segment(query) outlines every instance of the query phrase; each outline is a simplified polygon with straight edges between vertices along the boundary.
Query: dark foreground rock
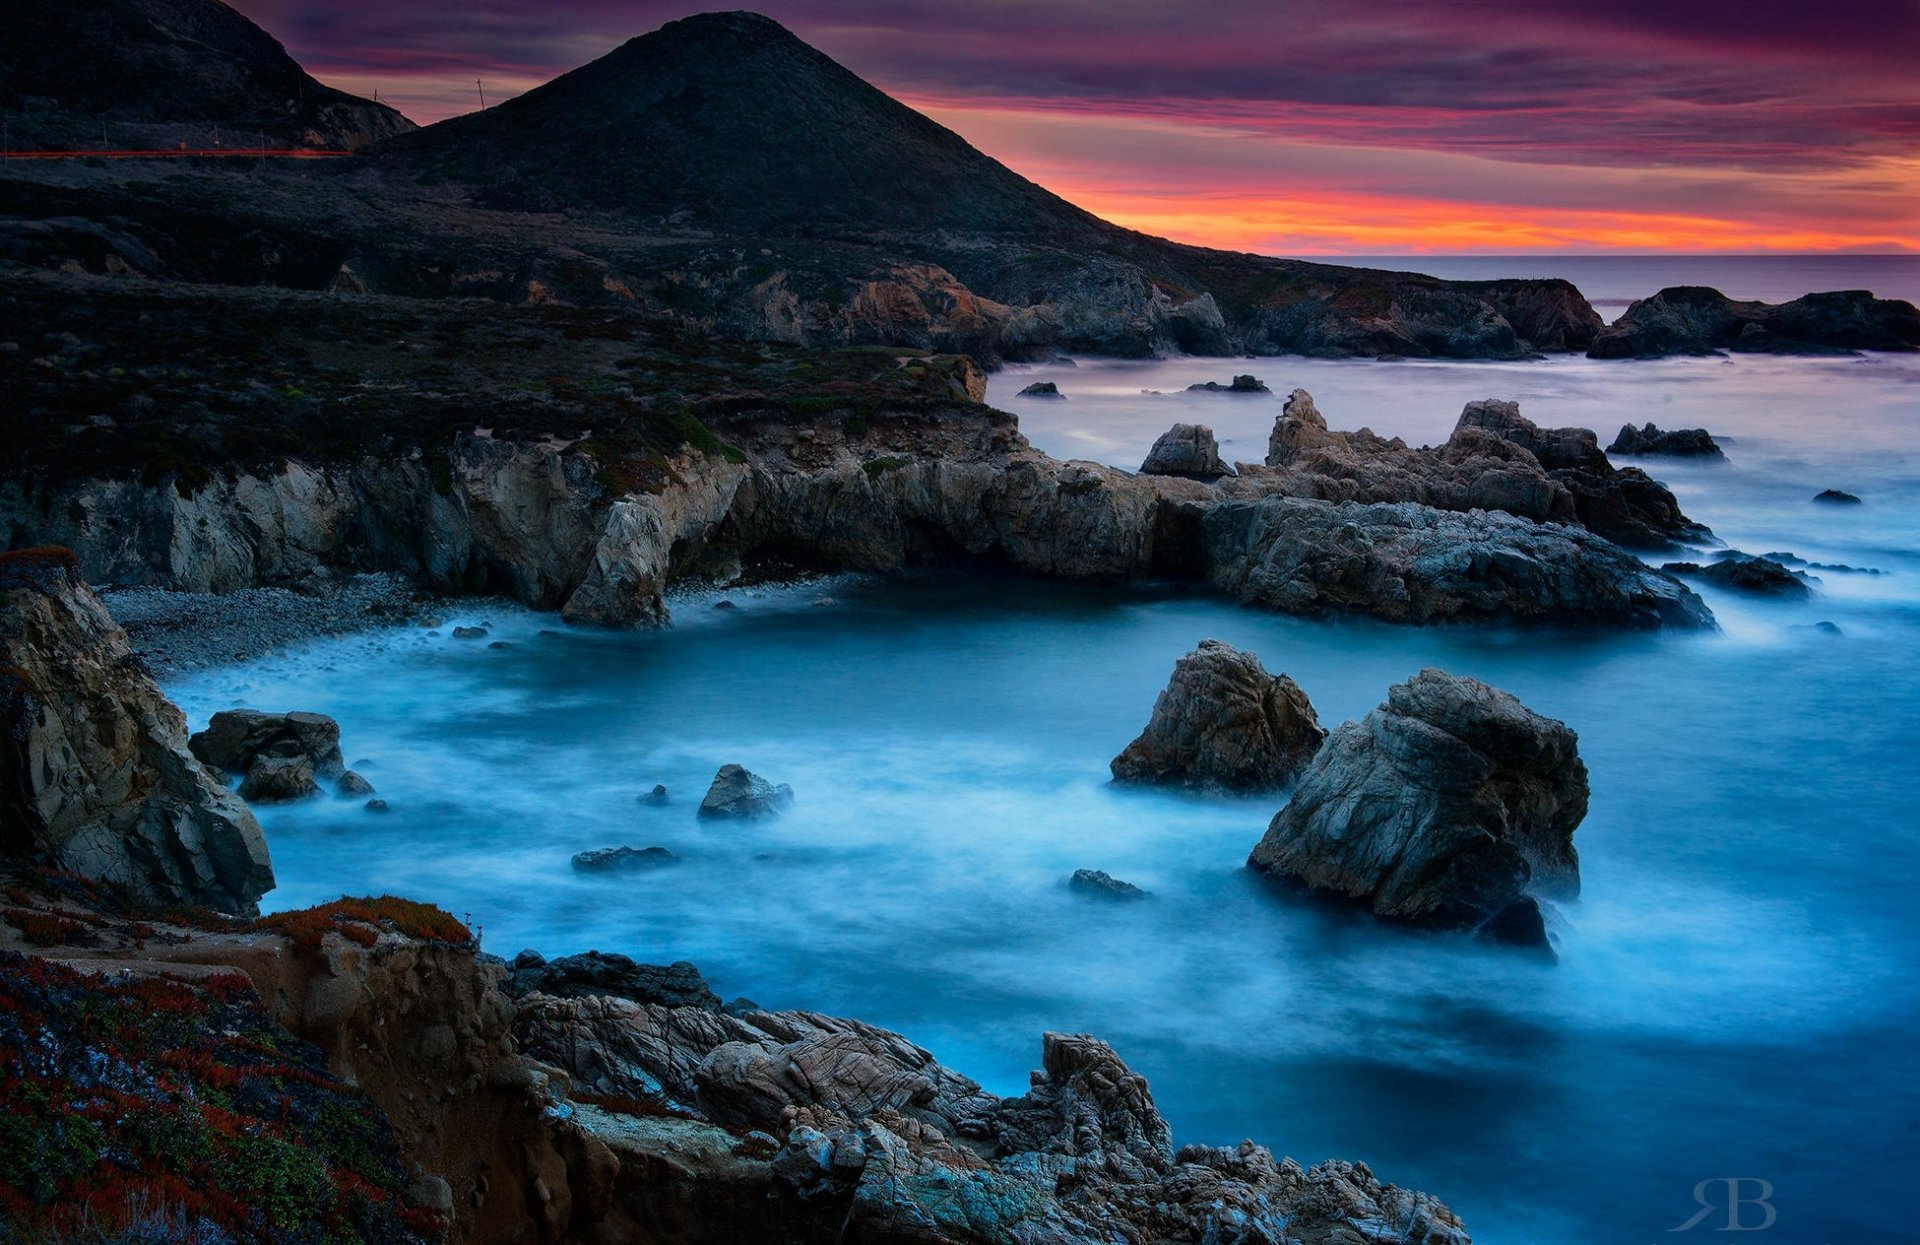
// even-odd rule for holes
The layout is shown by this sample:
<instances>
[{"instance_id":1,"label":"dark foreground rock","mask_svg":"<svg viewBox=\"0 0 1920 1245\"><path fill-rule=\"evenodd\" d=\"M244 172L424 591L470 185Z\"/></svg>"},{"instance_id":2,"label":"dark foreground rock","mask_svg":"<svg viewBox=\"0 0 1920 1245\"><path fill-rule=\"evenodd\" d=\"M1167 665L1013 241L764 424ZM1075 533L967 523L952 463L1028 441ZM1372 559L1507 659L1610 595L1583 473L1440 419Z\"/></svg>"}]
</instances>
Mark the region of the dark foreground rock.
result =
<instances>
[{"instance_id":1,"label":"dark foreground rock","mask_svg":"<svg viewBox=\"0 0 1920 1245\"><path fill-rule=\"evenodd\" d=\"M1864 350L1909 351L1920 349L1920 313L1910 302L1876 298L1868 291L1840 291L1811 294L1784 304L1734 300L1709 287L1672 287L1630 305L1621 318L1594 337L1587 356L1598 359L1651 358L1672 355L1704 355L1724 351L1783 354L1830 354Z\"/></svg>"},{"instance_id":2,"label":"dark foreground rock","mask_svg":"<svg viewBox=\"0 0 1920 1245\"><path fill-rule=\"evenodd\" d=\"M774 784L736 764L728 764L719 769L699 808L699 816L707 818L748 819L773 816L790 808L794 800L793 789L787 784Z\"/></svg>"},{"instance_id":3,"label":"dark foreground rock","mask_svg":"<svg viewBox=\"0 0 1920 1245\"><path fill-rule=\"evenodd\" d=\"M1806 575L1792 570L1771 558L1738 556L1719 560L1703 565L1690 562L1667 563L1662 569L1672 574L1698 577L1722 587L1737 591L1789 599L1806 599L1814 593Z\"/></svg>"},{"instance_id":4,"label":"dark foreground rock","mask_svg":"<svg viewBox=\"0 0 1920 1245\"><path fill-rule=\"evenodd\" d=\"M0 859L51 866L120 887L149 904L194 903L227 912L249 912L274 883L267 846L253 814L189 752L184 719L128 650L125 638L75 570L73 555L64 550L27 550L0 555Z\"/></svg>"},{"instance_id":5,"label":"dark foreground rock","mask_svg":"<svg viewBox=\"0 0 1920 1245\"><path fill-rule=\"evenodd\" d=\"M1056 382L1048 381L1032 382L1021 389L1016 396L1022 397L1053 398L1061 398L1065 396L1061 391Z\"/></svg>"},{"instance_id":6,"label":"dark foreground rock","mask_svg":"<svg viewBox=\"0 0 1920 1245\"><path fill-rule=\"evenodd\" d=\"M616 872L649 871L677 863L680 857L666 848L654 846L639 849L626 846L585 851L574 855L571 862L574 869L585 872Z\"/></svg>"},{"instance_id":7,"label":"dark foreground rock","mask_svg":"<svg viewBox=\"0 0 1920 1245\"><path fill-rule=\"evenodd\" d=\"M1230 383L1223 385L1216 381L1209 381L1188 386L1188 392L1219 392L1241 394L1265 394L1271 392L1268 386L1256 376L1245 374L1233 376Z\"/></svg>"},{"instance_id":8,"label":"dark foreground rock","mask_svg":"<svg viewBox=\"0 0 1920 1245\"><path fill-rule=\"evenodd\" d=\"M1098 899L1128 901L1149 898L1151 893L1136 885L1113 877L1104 871L1088 869L1077 869L1068 879L1068 888L1076 893Z\"/></svg>"},{"instance_id":9,"label":"dark foreground rock","mask_svg":"<svg viewBox=\"0 0 1920 1245\"><path fill-rule=\"evenodd\" d=\"M1856 495L1840 490L1828 488L1816 495L1813 500L1820 503L1829 504L1857 505L1862 503L1862 499Z\"/></svg>"},{"instance_id":10,"label":"dark foreground rock","mask_svg":"<svg viewBox=\"0 0 1920 1245\"><path fill-rule=\"evenodd\" d=\"M548 960L532 952L522 952L509 965L506 987L514 996L536 993L569 998L604 996L673 1007L690 1007L718 1012L722 1003L693 964L683 961L666 966L642 964L625 955L592 951Z\"/></svg>"},{"instance_id":11,"label":"dark foreground rock","mask_svg":"<svg viewBox=\"0 0 1920 1245\"><path fill-rule=\"evenodd\" d=\"M188 743L195 756L210 767L230 773L247 774L262 760L307 762L315 778L338 779L345 771L338 723L328 716L308 712L268 713L248 708L215 713L206 729L193 735Z\"/></svg>"},{"instance_id":12,"label":"dark foreground rock","mask_svg":"<svg viewBox=\"0 0 1920 1245\"><path fill-rule=\"evenodd\" d=\"M1648 455L1724 459L1724 452L1705 429L1679 429L1663 431L1650 422L1639 428L1625 424L1607 450L1608 455Z\"/></svg>"},{"instance_id":13,"label":"dark foreground rock","mask_svg":"<svg viewBox=\"0 0 1920 1245\"><path fill-rule=\"evenodd\" d=\"M1378 917L1436 929L1469 931L1499 920L1502 932L1525 927L1517 916L1500 919L1509 908L1537 894L1571 896L1579 890L1578 858L1571 839L1588 806L1588 779L1572 729L1529 710L1512 696L1477 681L1430 669L1391 689L1388 700L1359 723L1346 723L1333 734L1247 861L1252 869L1366 903Z\"/></svg>"},{"instance_id":14,"label":"dark foreground rock","mask_svg":"<svg viewBox=\"0 0 1920 1245\"><path fill-rule=\"evenodd\" d=\"M1222 460L1213 430L1207 426L1176 423L1169 431L1158 438L1140 468L1142 474L1182 477L1205 481L1212 481L1233 473L1233 469Z\"/></svg>"},{"instance_id":15,"label":"dark foreground rock","mask_svg":"<svg viewBox=\"0 0 1920 1245\"><path fill-rule=\"evenodd\" d=\"M1255 654L1238 651L1221 641L1207 640L1177 662L1169 684L1158 696L1145 731L1110 763L1115 782L1177 786L1200 790L1259 791L1283 789L1294 781L1327 737L1307 696L1288 675L1269 675Z\"/></svg>"}]
</instances>

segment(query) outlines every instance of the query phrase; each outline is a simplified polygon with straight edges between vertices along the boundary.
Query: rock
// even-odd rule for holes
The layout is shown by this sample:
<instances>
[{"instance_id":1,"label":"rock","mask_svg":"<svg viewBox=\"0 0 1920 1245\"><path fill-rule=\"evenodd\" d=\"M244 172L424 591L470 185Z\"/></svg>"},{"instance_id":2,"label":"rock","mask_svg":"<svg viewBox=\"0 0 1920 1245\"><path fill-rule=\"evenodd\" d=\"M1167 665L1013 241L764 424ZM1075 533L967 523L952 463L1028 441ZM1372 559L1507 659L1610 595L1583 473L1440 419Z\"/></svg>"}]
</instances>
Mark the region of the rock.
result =
<instances>
[{"instance_id":1,"label":"rock","mask_svg":"<svg viewBox=\"0 0 1920 1245\"><path fill-rule=\"evenodd\" d=\"M256 759L248 770L239 788L240 797L253 804L290 802L310 798L320 793L312 763L304 757L281 757L263 756Z\"/></svg>"},{"instance_id":2,"label":"rock","mask_svg":"<svg viewBox=\"0 0 1920 1245\"><path fill-rule=\"evenodd\" d=\"M370 796L375 793L375 787L355 770L346 770L335 783L336 794L342 797L353 797Z\"/></svg>"},{"instance_id":3,"label":"rock","mask_svg":"<svg viewBox=\"0 0 1920 1245\"><path fill-rule=\"evenodd\" d=\"M464 640L477 640L486 638L489 634L489 630L482 626L456 626L452 632L452 638Z\"/></svg>"},{"instance_id":4,"label":"rock","mask_svg":"<svg viewBox=\"0 0 1920 1245\"><path fill-rule=\"evenodd\" d=\"M1844 634L1841 628L1831 621L1823 620L1812 625L1812 629L1824 635L1838 637Z\"/></svg>"},{"instance_id":5,"label":"rock","mask_svg":"<svg viewBox=\"0 0 1920 1245\"><path fill-rule=\"evenodd\" d=\"M1142 474L1181 477L1209 481L1233 474L1233 469L1222 461L1212 429L1205 426L1177 423L1157 440L1140 468Z\"/></svg>"},{"instance_id":6,"label":"rock","mask_svg":"<svg viewBox=\"0 0 1920 1245\"><path fill-rule=\"evenodd\" d=\"M307 760L316 778L337 779L346 769L339 745L339 726L333 718L309 712L269 713L243 708L215 713L206 729L190 737L189 745L195 756L213 768L231 773L247 773L260 758Z\"/></svg>"},{"instance_id":7,"label":"rock","mask_svg":"<svg viewBox=\"0 0 1920 1245\"><path fill-rule=\"evenodd\" d=\"M1738 591L1794 599L1810 598L1812 591L1806 577L1769 558L1739 556L1720 560L1704 565L1688 562L1667 563L1662 569L1671 574L1696 576L1722 587Z\"/></svg>"},{"instance_id":8,"label":"rock","mask_svg":"<svg viewBox=\"0 0 1920 1245\"><path fill-rule=\"evenodd\" d=\"M1476 937L1498 945L1539 951L1550 962L1557 962L1558 958L1552 947L1547 931L1545 917L1541 903L1529 894L1513 902L1492 917L1476 931Z\"/></svg>"},{"instance_id":9,"label":"rock","mask_svg":"<svg viewBox=\"0 0 1920 1245\"><path fill-rule=\"evenodd\" d=\"M367 812L379 814L384 814L390 812L390 805L386 800L377 798L367 801L364 807Z\"/></svg>"},{"instance_id":10,"label":"rock","mask_svg":"<svg viewBox=\"0 0 1920 1245\"><path fill-rule=\"evenodd\" d=\"M1621 455L1656 455L1724 459L1724 452L1705 429L1682 429L1663 431L1650 422L1639 429L1625 424L1606 453Z\"/></svg>"},{"instance_id":11,"label":"rock","mask_svg":"<svg viewBox=\"0 0 1920 1245\"><path fill-rule=\"evenodd\" d=\"M576 870L592 872L619 872L649 870L677 863L680 858L674 853L662 847L652 846L642 849L622 846L581 852L572 857L572 865Z\"/></svg>"},{"instance_id":12,"label":"rock","mask_svg":"<svg viewBox=\"0 0 1920 1245\"><path fill-rule=\"evenodd\" d=\"M1056 382L1048 381L1032 382L1020 390L1017 395L1021 397L1056 398L1064 398L1064 394L1060 390Z\"/></svg>"},{"instance_id":13,"label":"rock","mask_svg":"<svg viewBox=\"0 0 1920 1245\"><path fill-rule=\"evenodd\" d=\"M227 913L252 913L259 897L275 885L267 845L252 811L203 767L188 748L184 718L154 683L99 600L78 576L74 555L61 549L29 549L0 554L0 858L71 871L93 881L122 887L139 902L153 905L200 904Z\"/></svg>"},{"instance_id":14,"label":"rock","mask_svg":"<svg viewBox=\"0 0 1920 1245\"><path fill-rule=\"evenodd\" d=\"M1190 385L1187 391L1221 392L1241 394L1263 394L1271 392L1267 386L1254 375L1235 375L1229 384L1225 385L1212 381Z\"/></svg>"},{"instance_id":15,"label":"rock","mask_svg":"<svg viewBox=\"0 0 1920 1245\"><path fill-rule=\"evenodd\" d=\"M745 819L777 815L791 806L794 799L792 788L786 784L775 785L736 764L727 764L718 771L699 808L700 817Z\"/></svg>"},{"instance_id":16,"label":"rock","mask_svg":"<svg viewBox=\"0 0 1920 1245\"><path fill-rule=\"evenodd\" d=\"M581 954L524 962L518 957L509 970L507 988L516 997L536 993L565 998L604 996L672 1007L718 1012L723 1004L693 964L682 961L666 966L641 964L626 955L589 951Z\"/></svg>"},{"instance_id":17,"label":"rock","mask_svg":"<svg viewBox=\"0 0 1920 1245\"><path fill-rule=\"evenodd\" d=\"M1364 902L1380 917L1438 929L1478 929L1529 894L1574 895L1580 880L1572 835L1588 809L1588 782L1573 730L1529 710L1512 696L1474 680L1430 669L1391 689L1388 700L1359 723L1346 723L1333 734L1249 858L1250 868Z\"/></svg>"},{"instance_id":18,"label":"rock","mask_svg":"<svg viewBox=\"0 0 1920 1245\"><path fill-rule=\"evenodd\" d=\"M1807 295L1785 304L1733 300L1709 287L1672 287L1630 305L1621 318L1594 337L1587 355L1599 359L1712 354L1722 350L1783 354L1842 354L1860 350L1920 350L1920 314L1910 302L1874 298L1869 291L1842 291Z\"/></svg>"},{"instance_id":19,"label":"rock","mask_svg":"<svg viewBox=\"0 0 1920 1245\"><path fill-rule=\"evenodd\" d=\"M1855 505L1862 504L1862 499L1856 495L1843 491L1829 488L1816 495L1813 500L1817 502L1832 504L1850 504Z\"/></svg>"},{"instance_id":20,"label":"rock","mask_svg":"<svg viewBox=\"0 0 1920 1245\"><path fill-rule=\"evenodd\" d=\"M639 803L654 806L662 806L671 802L668 790L664 784L656 784L650 791L643 793L636 798Z\"/></svg>"},{"instance_id":21,"label":"rock","mask_svg":"<svg viewBox=\"0 0 1920 1245\"><path fill-rule=\"evenodd\" d=\"M1110 763L1115 782L1181 786L1200 790L1259 791L1283 789L1294 781L1326 738L1307 696L1289 676L1268 674L1255 654L1241 652L1219 641L1208 639L1176 663L1171 680L1158 697L1144 732Z\"/></svg>"},{"instance_id":22,"label":"rock","mask_svg":"<svg viewBox=\"0 0 1920 1245\"><path fill-rule=\"evenodd\" d=\"M1069 889L1081 895L1110 900L1136 900L1150 897L1150 893L1135 885L1115 878L1103 871L1082 868L1075 871L1068 880Z\"/></svg>"}]
</instances>

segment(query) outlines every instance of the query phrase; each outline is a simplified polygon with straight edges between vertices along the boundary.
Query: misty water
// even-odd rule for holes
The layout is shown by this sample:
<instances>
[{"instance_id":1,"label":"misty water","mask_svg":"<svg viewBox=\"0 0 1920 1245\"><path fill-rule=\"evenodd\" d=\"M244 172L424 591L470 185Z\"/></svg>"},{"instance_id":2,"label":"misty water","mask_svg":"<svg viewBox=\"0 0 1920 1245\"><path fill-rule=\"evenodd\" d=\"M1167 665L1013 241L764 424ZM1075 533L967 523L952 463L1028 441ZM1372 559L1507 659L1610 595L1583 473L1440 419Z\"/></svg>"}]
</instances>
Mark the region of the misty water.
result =
<instances>
[{"instance_id":1,"label":"misty water","mask_svg":"<svg viewBox=\"0 0 1920 1245\"><path fill-rule=\"evenodd\" d=\"M1189 360L1008 369L990 393L1046 451L1135 467L1156 434L1177 419L1212 423L1231 458L1258 459L1279 399L1179 393L1187 383L1252 369L1280 392L1307 386L1334 424L1438 442L1469 398L1512 397L1543 424L1705 426L1728 437L1728 464L1653 463L1685 505L1733 547L1885 571L1823 573L1812 603L1781 604L1704 591L1723 629L1703 634L1602 634L1481 627L1415 628L1270 616L1171 585L1101 590L1009 579L837 580L679 600L672 631L610 635L494 604L451 607L441 628L369 632L172 682L193 724L229 705L328 712L393 811L383 818L333 800L263 811L286 908L350 893L402 892L472 916L491 951L603 949L698 964L724 996L857 1016L903 1031L1002 1095L1022 1091L1045 1029L1097 1032L1147 1077L1181 1141L1259 1139L1301 1159L1365 1158L1384 1179L1438 1193L1490 1245L1622 1245L1663 1239L1696 1214L1699 1181L1770 1182L1777 1243L1853 1245L1911 1239L1903 1202L1919 1159L1919 853L1911 785L1920 744L1920 360L1875 358L1478 365ZM1241 867L1280 799L1198 799L1109 788L1106 762L1139 731L1176 658L1210 636L1250 649L1299 680L1329 724L1366 713L1394 683L1430 664L1492 682L1578 729L1594 795L1579 835L1585 895L1556 916L1557 967L1455 938L1406 935L1265 887ZM798 805L778 822L702 825L693 810L716 766L733 760L797 789ZM672 848L678 867L616 878L576 874L573 852L618 844ZM1102 868L1155 893L1138 905L1089 903L1061 885L1077 867ZM1056 379L1069 397L1051 403L1012 396L1032 379ZM450 638L452 625L483 621L505 648ZM1858 508L1811 503L1828 486L1862 495ZM674 794L664 809L635 800L658 781Z\"/></svg>"}]
</instances>

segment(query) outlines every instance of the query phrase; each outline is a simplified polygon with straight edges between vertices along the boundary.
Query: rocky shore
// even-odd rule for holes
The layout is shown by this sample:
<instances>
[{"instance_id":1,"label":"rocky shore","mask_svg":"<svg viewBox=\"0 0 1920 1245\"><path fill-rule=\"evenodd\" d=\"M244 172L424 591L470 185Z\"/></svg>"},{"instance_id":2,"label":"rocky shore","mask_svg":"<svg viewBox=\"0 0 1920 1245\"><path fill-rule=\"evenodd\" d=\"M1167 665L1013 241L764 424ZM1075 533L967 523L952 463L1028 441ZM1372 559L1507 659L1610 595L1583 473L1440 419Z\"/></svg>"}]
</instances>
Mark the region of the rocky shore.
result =
<instances>
[{"instance_id":1,"label":"rocky shore","mask_svg":"<svg viewBox=\"0 0 1920 1245\"><path fill-rule=\"evenodd\" d=\"M225 593L196 592L157 587L129 587L104 591L99 596L126 633L130 645L157 674L164 677L251 659L317 639L417 619L435 607L409 579L395 572L311 578L298 590L280 587L239 588Z\"/></svg>"}]
</instances>

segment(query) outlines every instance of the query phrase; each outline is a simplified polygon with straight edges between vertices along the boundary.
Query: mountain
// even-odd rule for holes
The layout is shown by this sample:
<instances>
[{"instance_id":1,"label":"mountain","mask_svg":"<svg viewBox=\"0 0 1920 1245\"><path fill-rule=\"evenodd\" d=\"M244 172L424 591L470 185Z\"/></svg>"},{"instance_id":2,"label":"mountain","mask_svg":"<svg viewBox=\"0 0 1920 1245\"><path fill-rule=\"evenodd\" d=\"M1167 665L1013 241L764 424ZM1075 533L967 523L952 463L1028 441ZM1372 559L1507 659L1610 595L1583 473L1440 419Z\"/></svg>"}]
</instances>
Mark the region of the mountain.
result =
<instances>
[{"instance_id":1,"label":"mountain","mask_svg":"<svg viewBox=\"0 0 1920 1245\"><path fill-rule=\"evenodd\" d=\"M162 148L215 145L358 149L415 127L395 110L325 86L310 77L271 35L219 0L8 0L0 9L0 110L6 114L13 150L115 147Z\"/></svg>"}]
</instances>

